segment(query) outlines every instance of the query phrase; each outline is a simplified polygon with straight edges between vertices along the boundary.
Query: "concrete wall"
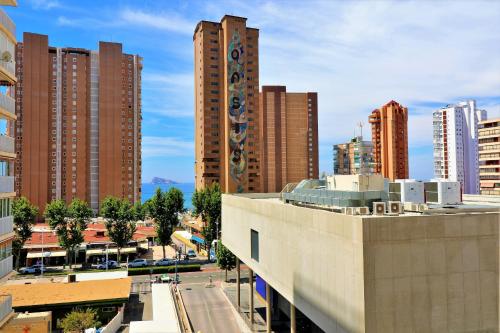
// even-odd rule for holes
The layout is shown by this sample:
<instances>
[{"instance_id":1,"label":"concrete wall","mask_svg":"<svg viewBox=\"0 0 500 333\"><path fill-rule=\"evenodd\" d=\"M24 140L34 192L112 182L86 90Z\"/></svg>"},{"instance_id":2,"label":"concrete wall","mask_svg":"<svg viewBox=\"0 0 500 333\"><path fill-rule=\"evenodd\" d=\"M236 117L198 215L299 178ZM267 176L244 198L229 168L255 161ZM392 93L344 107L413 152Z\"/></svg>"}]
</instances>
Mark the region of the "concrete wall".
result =
<instances>
[{"instance_id":1,"label":"concrete wall","mask_svg":"<svg viewBox=\"0 0 500 333\"><path fill-rule=\"evenodd\" d=\"M411 215L372 217L351 216L320 210L284 204L277 199L259 199L223 194L222 219L222 241L230 250L288 300L326 332L498 332L499 322L499 246L498 227L500 219L498 212L467 213L439 215ZM259 232L259 262L251 259L250 228Z\"/></svg>"},{"instance_id":2,"label":"concrete wall","mask_svg":"<svg viewBox=\"0 0 500 333\"><path fill-rule=\"evenodd\" d=\"M392 332L498 332L498 300L499 290L498 267L498 229L499 217L498 213L460 214L428 216L410 216L371 218L364 218L363 232L364 250L365 313L367 332L387 333Z\"/></svg>"},{"instance_id":3,"label":"concrete wall","mask_svg":"<svg viewBox=\"0 0 500 333\"><path fill-rule=\"evenodd\" d=\"M278 199L265 200L223 195L222 224L222 241L231 251L261 276L284 297L310 318L326 332L364 332L364 319L362 243L362 218L282 204ZM250 228L259 232L259 263L251 259L250 246Z\"/></svg>"}]
</instances>

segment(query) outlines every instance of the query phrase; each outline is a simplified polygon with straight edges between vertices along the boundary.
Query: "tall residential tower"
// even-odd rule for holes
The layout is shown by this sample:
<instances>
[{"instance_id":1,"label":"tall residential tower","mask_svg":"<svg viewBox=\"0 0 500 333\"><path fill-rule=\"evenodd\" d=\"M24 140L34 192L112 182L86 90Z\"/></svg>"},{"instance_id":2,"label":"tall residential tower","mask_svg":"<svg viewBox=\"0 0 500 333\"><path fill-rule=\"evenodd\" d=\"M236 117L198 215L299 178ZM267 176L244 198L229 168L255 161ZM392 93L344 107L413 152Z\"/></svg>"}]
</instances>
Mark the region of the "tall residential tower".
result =
<instances>
[{"instance_id":1,"label":"tall residential tower","mask_svg":"<svg viewBox=\"0 0 500 333\"><path fill-rule=\"evenodd\" d=\"M408 109L393 100L378 109L374 110L369 117L369 121L372 127L373 156L374 158L374 172L392 180L409 178L408 151L408 129L407 125L408 119Z\"/></svg>"},{"instance_id":2,"label":"tall residential tower","mask_svg":"<svg viewBox=\"0 0 500 333\"><path fill-rule=\"evenodd\" d=\"M478 122L486 119L486 111L477 109L475 100L469 100L453 105L449 105L434 112L433 117L434 171L435 177L439 179L447 179L461 182L463 193L470 194L478 194L480 186L479 181L478 138Z\"/></svg>"},{"instance_id":3,"label":"tall residential tower","mask_svg":"<svg viewBox=\"0 0 500 333\"><path fill-rule=\"evenodd\" d=\"M60 198L70 202L73 198L85 199L96 211L101 200L110 195L126 198L133 202L140 200L141 185L141 79L142 61L139 56L122 53L122 44L99 42L99 52L78 48L61 48L48 46L48 36L25 32L22 43L18 43L16 53L17 71L20 77L17 86L17 100L16 113L19 120L16 126L16 150L18 154L16 164L16 194L25 196L43 211L47 202Z\"/></svg>"},{"instance_id":4,"label":"tall residential tower","mask_svg":"<svg viewBox=\"0 0 500 333\"><path fill-rule=\"evenodd\" d=\"M193 38L194 47L195 103L195 162L196 188L201 188L215 182L220 183L223 192L260 192L259 151L258 111L259 107L259 71L258 46L259 30L246 26L246 18L225 15L219 22L200 21L196 27Z\"/></svg>"},{"instance_id":5,"label":"tall residential tower","mask_svg":"<svg viewBox=\"0 0 500 333\"><path fill-rule=\"evenodd\" d=\"M312 92L302 93L288 93L285 86L263 86L260 95L259 119L260 131L260 162L261 188L262 192L280 192L287 183L293 183L310 178L319 178L318 154L318 130L317 93Z\"/></svg>"},{"instance_id":6,"label":"tall residential tower","mask_svg":"<svg viewBox=\"0 0 500 333\"><path fill-rule=\"evenodd\" d=\"M12 242L14 237L13 226L13 218L11 210L12 201L15 196L14 183L14 161L16 156L15 152L14 123L16 119L15 110L14 88L17 80L16 76L14 55L16 42L15 38L16 34L14 22L9 17L3 9L0 9L0 279L12 272L13 265L12 248ZM1 0L0 5L17 6L17 0Z\"/></svg>"}]
</instances>

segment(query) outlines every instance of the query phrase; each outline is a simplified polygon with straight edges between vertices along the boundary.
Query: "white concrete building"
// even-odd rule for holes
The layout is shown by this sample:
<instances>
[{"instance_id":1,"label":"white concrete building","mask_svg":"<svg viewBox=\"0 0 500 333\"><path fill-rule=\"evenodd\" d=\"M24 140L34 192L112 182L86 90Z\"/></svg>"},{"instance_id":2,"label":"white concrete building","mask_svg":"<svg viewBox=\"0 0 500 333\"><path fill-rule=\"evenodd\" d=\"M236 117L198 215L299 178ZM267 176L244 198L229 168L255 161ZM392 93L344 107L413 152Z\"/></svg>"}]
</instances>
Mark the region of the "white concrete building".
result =
<instances>
[{"instance_id":1,"label":"white concrete building","mask_svg":"<svg viewBox=\"0 0 500 333\"><path fill-rule=\"evenodd\" d=\"M449 105L434 112L433 117L434 170L435 177L439 179L448 179L454 181L459 181L462 185L463 192L469 194L479 194L479 187L478 134L478 122L486 119L486 111L477 109L475 100L468 100L454 105Z\"/></svg>"}]
</instances>

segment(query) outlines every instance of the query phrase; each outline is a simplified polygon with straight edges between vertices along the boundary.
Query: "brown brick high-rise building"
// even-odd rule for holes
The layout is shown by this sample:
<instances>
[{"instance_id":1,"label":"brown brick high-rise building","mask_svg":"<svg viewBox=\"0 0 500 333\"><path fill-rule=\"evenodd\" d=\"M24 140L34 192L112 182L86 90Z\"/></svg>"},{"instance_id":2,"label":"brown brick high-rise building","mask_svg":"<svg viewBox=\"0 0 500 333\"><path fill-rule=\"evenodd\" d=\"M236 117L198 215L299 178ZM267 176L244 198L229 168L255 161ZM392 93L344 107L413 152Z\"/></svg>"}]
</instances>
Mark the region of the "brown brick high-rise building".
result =
<instances>
[{"instance_id":1,"label":"brown brick high-rise building","mask_svg":"<svg viewBox=\"0 0 500 333\"><path fill-rule=\"evenodd\" d=\"M195 161L196 189L201 188L215 182L219 182L223 192L261 192L259 169L259 126L258 122L259 98L259 73L258 46L259 30L246 26L246 18L225 15L219 22L200 21L196 27L193 38L194 47L195 101Z\"/></svg>"},{"instance_id":2,"label":"brown brick high-rise building","mask_svg":"<svg viewBox=\"0 0 500 333\"><path fill-rule=\"evenodd\" d=\"M261 188L262 192L280 192L287 183L298 182L304 179L313 178L319 178L318 149L317 93L310 92L306 93L294 93L286 92L286 86L263 86L260 95L259 117L260 133L260 162Z\"/></svg>"},{"instance_id":3,"label":"brown brick high-rise building","mask_svg":"<svg viewBox=\"0 0 500 333\"><path fill-rule=\"evenodd\" d=\"M23 42L17 44L16 55L17 72L19 77L16 89L17 93L16 113L19 120L16 126L16 193L26 197L43 211L47 202L60 198L70 202L75 197L87 201L93 209L97 209L100 201L109 194L135 201L141 200L141 81L142 60L138 55L123 54L121 44L100 42L98 52L77 48L59 48L48 46L48 36L24 32Z\"/></svg>"},{"instance_id":4,"label":"brown brick high-rise building","mask_svg":"<svg viewBox=\"0 0 500 333\"><path fill-rule=\"evenodd\" d=\"M369 117L369 121L372 126L373 157L374 159L374 173L382 174L383 176L392 180L409 178L408 151L408 132L407 128L408 114L408 109L394 101L390 101L379 109L374 110Z\"/></svg>"}]
</instances>

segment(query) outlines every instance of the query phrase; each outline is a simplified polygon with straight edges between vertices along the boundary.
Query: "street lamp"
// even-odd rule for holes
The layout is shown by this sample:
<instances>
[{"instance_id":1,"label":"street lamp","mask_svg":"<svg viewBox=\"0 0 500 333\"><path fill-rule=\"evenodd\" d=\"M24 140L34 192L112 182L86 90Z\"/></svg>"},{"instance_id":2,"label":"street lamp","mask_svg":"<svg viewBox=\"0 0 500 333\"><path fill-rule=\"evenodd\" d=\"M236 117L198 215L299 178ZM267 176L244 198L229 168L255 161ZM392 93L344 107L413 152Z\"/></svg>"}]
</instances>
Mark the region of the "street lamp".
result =
<instances>
[{"instance_id":1,"label":"street lamp","mask_svg":"<svg viewBox=\"0 0 500 333\"><path fill-rule=\"evenodd\" d=\"M106 249L106 264L105 262L106 268L106 272L108 269L109 264L108 261L108 250L109 244L107 244L105 245Z\"/></svg>"}]
</instances>

